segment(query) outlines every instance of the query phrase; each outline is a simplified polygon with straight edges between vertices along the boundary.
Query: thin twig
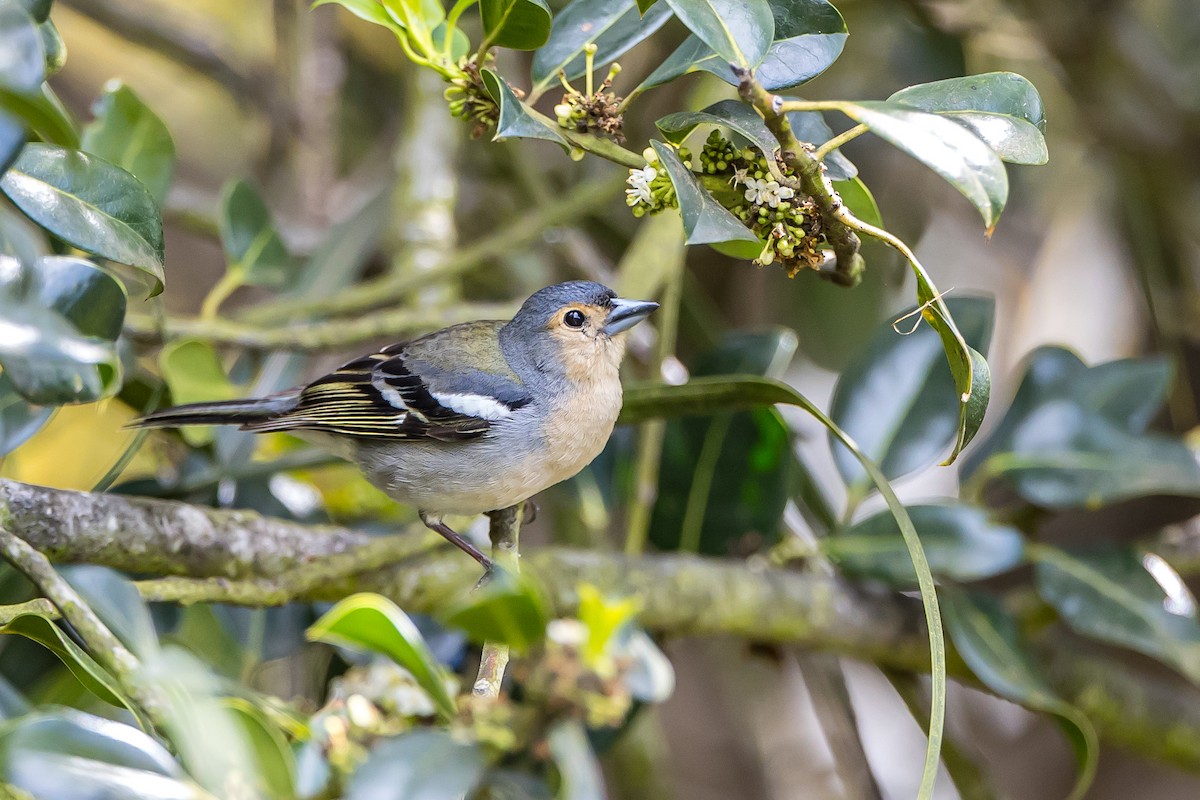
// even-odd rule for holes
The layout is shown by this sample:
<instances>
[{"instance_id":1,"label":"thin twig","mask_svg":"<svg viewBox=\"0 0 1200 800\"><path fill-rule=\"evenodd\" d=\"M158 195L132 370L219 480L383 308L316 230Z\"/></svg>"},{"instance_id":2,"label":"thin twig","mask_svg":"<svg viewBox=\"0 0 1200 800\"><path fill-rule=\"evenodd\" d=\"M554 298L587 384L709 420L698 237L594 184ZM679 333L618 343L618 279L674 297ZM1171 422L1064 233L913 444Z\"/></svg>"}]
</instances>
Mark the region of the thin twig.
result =
<instances>
[{"instance_id":1,"label":"thin twig","mask_svg":"<svg viewBox=\"0 0 1200 800\"><path fill-rule=\"evenodd\" d=\"M497 567L515 573L520 573L519 552L519 534L524 503L520 503L515 506L489 513L490 525L489 533L492 544L492 558ZM488 641L483 645L479 670L472 691L474 696L487 699L498 698L509 657L509 648L506 644Z\"/></svg>"}]
</instances>

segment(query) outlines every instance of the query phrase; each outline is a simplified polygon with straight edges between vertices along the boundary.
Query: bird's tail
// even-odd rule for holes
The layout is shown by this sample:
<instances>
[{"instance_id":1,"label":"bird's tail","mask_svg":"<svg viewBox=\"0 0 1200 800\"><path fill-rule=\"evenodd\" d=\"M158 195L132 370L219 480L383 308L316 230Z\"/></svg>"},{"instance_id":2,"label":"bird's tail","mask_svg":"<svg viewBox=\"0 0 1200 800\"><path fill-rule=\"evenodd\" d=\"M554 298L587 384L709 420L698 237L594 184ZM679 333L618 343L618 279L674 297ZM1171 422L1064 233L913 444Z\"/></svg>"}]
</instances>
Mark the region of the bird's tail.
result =
<instances>
[{"instance_id":1,"label":"bird's tail","mask_svg":"<svg viewBox=\"0 0 1200 800\"><path fill-rule=\"evenodd\" d=\"M262 421L294 409L298 401L299 393L292 391L257 399L243 399L181 405L156 411L132 421L128 427L150 428L195 425L245 424Z\"/></svg>"}]
</instances>

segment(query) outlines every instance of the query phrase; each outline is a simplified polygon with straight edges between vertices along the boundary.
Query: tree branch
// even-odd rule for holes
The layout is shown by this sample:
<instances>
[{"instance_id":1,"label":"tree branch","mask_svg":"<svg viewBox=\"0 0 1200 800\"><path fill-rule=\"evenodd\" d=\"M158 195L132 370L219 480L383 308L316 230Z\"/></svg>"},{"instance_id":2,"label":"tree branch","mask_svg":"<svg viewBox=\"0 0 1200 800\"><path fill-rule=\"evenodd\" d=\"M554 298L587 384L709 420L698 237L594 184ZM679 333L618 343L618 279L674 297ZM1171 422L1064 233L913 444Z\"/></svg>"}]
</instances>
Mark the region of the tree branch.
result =
<instances>
[{"instance_id":1,"label":"tree branch","mask_svg":"<svg viewBox=\"0 0 1200 800\"><path fill-rule=\"evenodd\" d=\"M143 582L139 587L149 599L180 602L223 601L262 605L294 600L331 602L359 591L378 591L412 612L432 613L469 591L479 576L475 564L450 548L422 549L427 540L382 539L336 526L305 526L244 511L213 510L169 501L48 489L0 479L0 505L8 508L7 528L55 561L95 563L135 573L189 578ZM630 557L614 553L545 547L522 556L522 566L537 576L556 615L576 612L578 584L585 581L612 595L638 595L645 607L638 620L650 631L668 635L734 636L757 642L781 642L842 654L893 669L920 672L929 670L926 636L918 602L899 595L866 592L835 576L677 554ZM1200 689L1160 666L1132 663L1128 654L1093 646L1082 648L1078 640L1056 634L1041 639L1039 654L1053 688L1088 712L1106 740L1183 767L1200 771ZM963 664L952 657L949 669L953 678L975 685Z\"/></svg>"}]
</instances>

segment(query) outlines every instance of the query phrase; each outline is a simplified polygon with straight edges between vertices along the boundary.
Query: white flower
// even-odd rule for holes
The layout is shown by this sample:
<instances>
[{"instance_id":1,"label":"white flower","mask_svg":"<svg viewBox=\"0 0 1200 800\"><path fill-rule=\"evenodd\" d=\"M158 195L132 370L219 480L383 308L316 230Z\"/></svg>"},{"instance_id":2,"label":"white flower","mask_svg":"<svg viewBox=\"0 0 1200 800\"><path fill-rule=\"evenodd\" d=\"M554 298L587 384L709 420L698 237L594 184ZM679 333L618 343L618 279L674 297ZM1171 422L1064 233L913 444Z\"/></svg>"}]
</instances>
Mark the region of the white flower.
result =
<instances>
[{"instance_id":1,"label":"white flower","mask_svg":"<svg viewBox=\"0 0 1200 800\"><path fill-rule=\"evenodd\" d=\"M736 187L738 184L743 183L747 180L748 170L747 168L735 168L733 176L731 179L731 184Z\"/></svg>"},{"instance_id":2,"label":"white flower","mask_svg":"<svg viewBox=\"0 0 1200 800\"><path fill-rule=\"evenodd\" d=\"M783 186L774 180L747 178L743 183L747 187L744 197L749 203L765 204L773 208L777 207L781 201L793 198L796 194L792 188Z\"/></svg>"},{"instance_id":3,"label":"white flower","mask_svg":"<svg viewBox=\"0 0 1200 800\"><path fill-rule=\"evenodd\" d=\"M626 190L628 206L634 206L641 202L649 206L653 206L653 198L649 184L658 176L658 170L648 165L641 169L631 169L627 182L631 188Z\"/></svg>"}]
</instances>

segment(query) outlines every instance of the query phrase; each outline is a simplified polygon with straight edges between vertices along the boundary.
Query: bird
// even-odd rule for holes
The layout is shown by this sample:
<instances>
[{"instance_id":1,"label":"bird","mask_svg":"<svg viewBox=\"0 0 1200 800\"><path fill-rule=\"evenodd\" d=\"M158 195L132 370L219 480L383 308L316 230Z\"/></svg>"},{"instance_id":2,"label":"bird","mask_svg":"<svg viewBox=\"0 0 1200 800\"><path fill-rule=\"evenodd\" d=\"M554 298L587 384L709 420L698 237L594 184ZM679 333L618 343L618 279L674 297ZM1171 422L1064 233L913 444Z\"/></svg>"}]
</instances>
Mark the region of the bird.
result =
<instances>
[{"instance_id":1,"label":"bird","mask_svg":"<svg viewBox=\"0 0 1200 800\"><path fill-rule=\"evenodd\" d=\"M350 361L310 383L264 397L182 405L158 410L133 421L134 427L234 424L254 433L289 431L357 465L366 479L396 501L416 508L421 521L475 559L491 575L493 560L445 523L446 515L475 515L511 507L578 473L604 449L623 405L619 368L625 352L625 333L659 307L657 302L623 299L601 283L577 280L544 287L527 298L511 320L480 320L453 325L415 339L388 346Z\"/></svg>"}]
</instances>

